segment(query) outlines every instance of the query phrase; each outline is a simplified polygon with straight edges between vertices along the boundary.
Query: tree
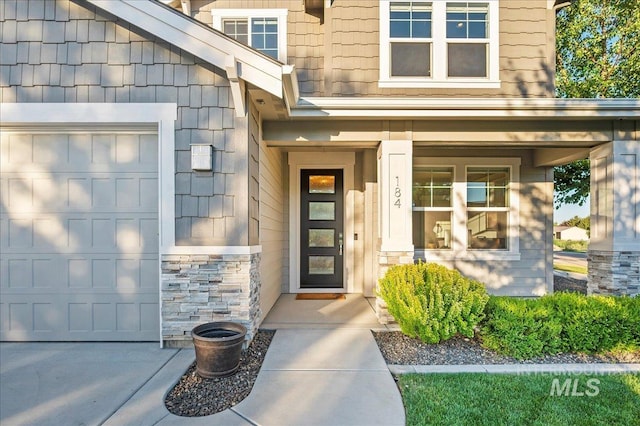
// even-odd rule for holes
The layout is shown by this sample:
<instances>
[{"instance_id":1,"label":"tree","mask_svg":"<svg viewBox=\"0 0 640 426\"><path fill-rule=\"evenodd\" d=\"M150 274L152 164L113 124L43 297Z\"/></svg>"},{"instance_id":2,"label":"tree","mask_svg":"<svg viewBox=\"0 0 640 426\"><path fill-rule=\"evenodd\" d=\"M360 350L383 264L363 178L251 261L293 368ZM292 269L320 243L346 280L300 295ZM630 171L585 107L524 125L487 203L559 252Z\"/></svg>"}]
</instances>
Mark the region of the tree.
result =
<instances>
[{"instance_id":1,"label":"tree","mask_svg":"<svg viewBox=\"0 0 640 426\"><path fill-rule=\"evenodd\" d=\"M581 206L585 203L590 191L590 166L588 159L576 161L565 165L554 167L554 179L555 201L556 207L566 204L577 204Z\"/></svg>"},{"instance_id":2,"label":"tree","mask_svg":"<svg viewBox=\"0 0 640 426\"><path fill-rule=\"evenodd\" d=\"M575 226L584 229L588 231L590 230L590 218L589 216L582 218L581 218L576 215L576 216L561 223L561 226L568 226L570 227Z\"/></svg>"},{"instance_id":3,"label":"tree","mask_svg":"<svg viewBox=\"0 0 640 426\"><path fill-rule=\"evenodd\" d=\"M556 88L557 96L563 98L627 98L640 97L640 6L637 0L573 0L570 6L563 9L558 13L556 24ZM588 159L575 162L555 168L556 206L567 203L583 205L589 193L590 168Z\"/></svg>"},{"instance_id":4,"label":"tree","mask_svg":"<svg viewBox=\"0 0 640 426\"><path fill-rule=\"evenodd\" d=\"M567 98L631 98L640 96L640 50L637 45L640 38L640 5L637 0L573 0L570 6L561 10L557 15L556 54L556 89L558 97Z\"/></svg>"}]
</instances>

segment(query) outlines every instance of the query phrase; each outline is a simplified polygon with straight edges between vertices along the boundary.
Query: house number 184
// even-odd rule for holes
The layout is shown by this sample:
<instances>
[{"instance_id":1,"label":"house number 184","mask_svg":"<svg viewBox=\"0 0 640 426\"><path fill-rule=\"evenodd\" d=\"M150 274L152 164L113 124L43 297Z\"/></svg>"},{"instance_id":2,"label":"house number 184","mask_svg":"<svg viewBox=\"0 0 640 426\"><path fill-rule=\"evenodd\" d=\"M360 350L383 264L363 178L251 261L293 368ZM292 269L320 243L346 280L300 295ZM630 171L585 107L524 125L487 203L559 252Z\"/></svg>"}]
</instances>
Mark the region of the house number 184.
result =
<instances>
[{"instance_id":1,"label":"house number 184","mask_svg":"<svg viewBox=\"0 0 640 426\"><path fill-rule=\"evenodd\" d=\"M399 182L399 177L395 175L396 184L395 188L393 190L393 197L394 200L392 204L398 208L401 208L401 199L402 193Z\"/></svg>"}]
</instances>

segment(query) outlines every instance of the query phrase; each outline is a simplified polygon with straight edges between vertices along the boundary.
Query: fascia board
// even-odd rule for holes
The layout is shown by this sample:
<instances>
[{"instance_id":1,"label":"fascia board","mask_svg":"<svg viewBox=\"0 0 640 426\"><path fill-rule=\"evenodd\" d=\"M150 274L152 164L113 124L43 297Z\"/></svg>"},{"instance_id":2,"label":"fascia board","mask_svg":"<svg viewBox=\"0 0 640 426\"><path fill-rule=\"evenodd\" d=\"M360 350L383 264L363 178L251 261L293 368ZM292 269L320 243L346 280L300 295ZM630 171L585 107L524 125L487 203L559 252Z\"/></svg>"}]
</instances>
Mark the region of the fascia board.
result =
<instances>
[{"instance_id":1,"label":"fascia board","mask_svg":"<svg viewBox=\"0 0 640 426\"><path fill-rule=\"evenodd\" d=\"M270 93L278 98L282 98L282 65L258 54L251 49L217 34L214 30L209 30L202 27L177 14L173 13L154 1L126 0L86 0L91 4L140 28L224 70L228 56L233 56L241 65L238 71L238 77Z\"/></svg>"},{"instance_id":2,"label":"fascia board","mask_svg":"<svg viewBox=\"0 0 640 426\"><path fill-rule=\"evenodd\" d=\"M384 118L450 118L507 119L538 118L561 119L573 118L578 119L609 119L613 118L628 119L640 119L640 99L466 99L387 98L319 98L307 97L301 99L291 111L292 118Z\"/></svg>"},{"instance_id":3,"label":"fascia board","mask_svg":"<svg viewBox=\"0 0 640 426\"><path fill-rule=\"evenodd\" d=\"M283 88L284 100L287 110L288 114L290 114L292 109L297 105L300 98L299 93L299 86L295 69L294 65L285 65L283 68Z\"/></svg>"}]
</instances>

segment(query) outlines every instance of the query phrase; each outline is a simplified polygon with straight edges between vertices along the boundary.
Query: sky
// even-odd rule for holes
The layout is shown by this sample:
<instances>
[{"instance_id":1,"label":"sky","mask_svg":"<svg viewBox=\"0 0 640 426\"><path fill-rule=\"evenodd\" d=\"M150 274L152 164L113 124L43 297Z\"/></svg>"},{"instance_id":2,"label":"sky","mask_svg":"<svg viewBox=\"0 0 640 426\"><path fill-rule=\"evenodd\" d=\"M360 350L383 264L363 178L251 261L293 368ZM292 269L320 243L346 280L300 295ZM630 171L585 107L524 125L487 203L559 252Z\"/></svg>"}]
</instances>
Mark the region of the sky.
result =
<instances>
[{"instance_id":1,"label":"sky","mask_svg":"<svg viewBox=\"0 0 640 426\"><path fill-rule=\"evenodd\" d=\"M574 217L575 216L582 218L590 215L590 198L587 198L586 202L581 206L576 205L572 204L567 204L563 205L558 209L554 209L554 223L561 223L564 221Z\"/></svg>"}]
</instances>

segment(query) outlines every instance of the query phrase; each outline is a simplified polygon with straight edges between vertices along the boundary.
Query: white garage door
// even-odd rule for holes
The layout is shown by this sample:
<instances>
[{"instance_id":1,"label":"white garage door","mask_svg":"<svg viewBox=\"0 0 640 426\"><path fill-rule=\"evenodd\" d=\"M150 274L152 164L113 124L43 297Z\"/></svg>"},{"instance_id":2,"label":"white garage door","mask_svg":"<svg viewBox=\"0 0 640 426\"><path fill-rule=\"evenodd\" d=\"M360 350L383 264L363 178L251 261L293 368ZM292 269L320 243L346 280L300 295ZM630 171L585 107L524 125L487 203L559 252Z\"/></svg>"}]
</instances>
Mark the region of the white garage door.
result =
<instances>
[{"instance_id":1,"label":"white garage door","mask_svg":"<svg viewBox=\"0 0 640 426\"><path fill-rule=\"evenodd\" d=\"M60 134L3 132L0 144L0 341L159 341L158 185L157 178L158 147L156 134L85 132Z\"/></svg>"}]
</instances>

